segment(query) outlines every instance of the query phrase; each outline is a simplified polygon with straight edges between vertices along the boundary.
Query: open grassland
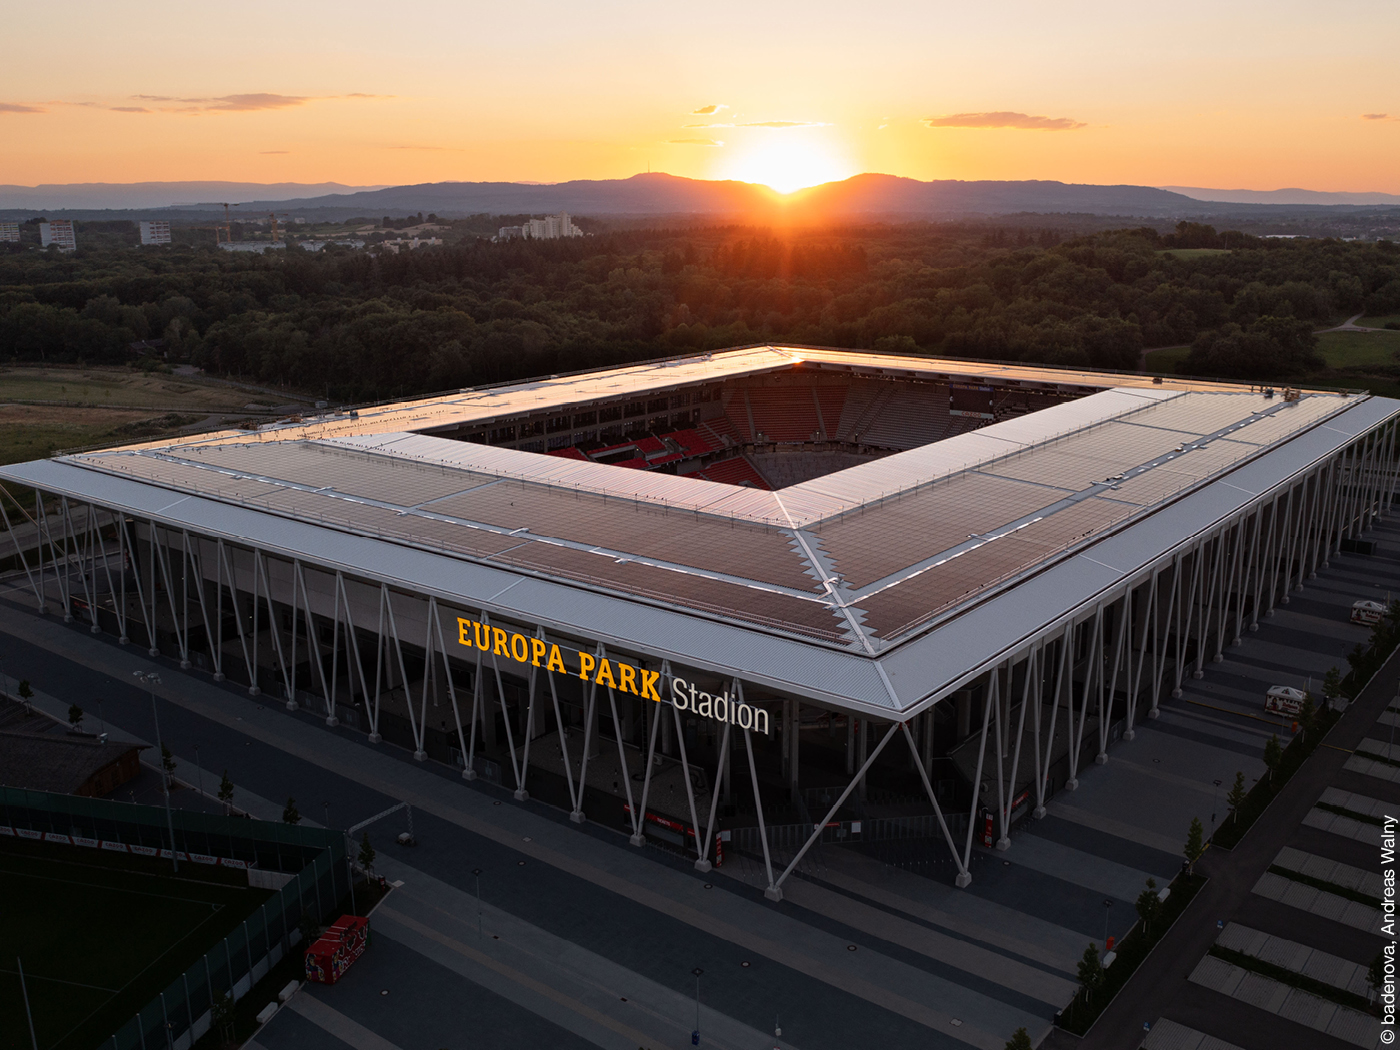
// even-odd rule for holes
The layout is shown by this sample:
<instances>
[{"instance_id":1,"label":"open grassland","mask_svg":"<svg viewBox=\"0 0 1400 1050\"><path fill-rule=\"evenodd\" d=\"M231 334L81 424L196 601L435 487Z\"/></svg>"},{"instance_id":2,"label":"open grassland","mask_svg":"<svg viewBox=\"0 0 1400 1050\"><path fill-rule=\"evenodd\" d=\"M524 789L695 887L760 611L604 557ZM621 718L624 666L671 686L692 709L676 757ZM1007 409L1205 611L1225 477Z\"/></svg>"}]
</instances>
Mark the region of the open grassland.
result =
<instances>
[{"instance_id":1,"label":"open grassland","mask_svg":"<svg viewBox=\"0 0 1400 1050\"><path fill-rule=\"evenodd\" d=\"M1327 362L1328 368L1334 370L1348 370L1392 367L1400 363L1397 359L1397 354L1400 350L1400 331L1363 333L1349 332L1329 332L1318 335L1319 351Z\"/></svg>"},{"instance_id":2,"label":"open grassland","mask_svg":"<svg viewBox=\"0 0 1400 1050\"><path fill-rule=\"evenodd\" d=\"M207 417L201 412L186 414L175 413L153 414L148 411L21 405L0 403L0 464L20 462L45 458L60 450L146 439L197 423Z\"/></svg>"},{"instance_id":3,"label":"open grassland","mask_svg":"<svg viewBox=\"0 0 1400 1050\"><path fill-rule=\"evenodd\" d=\"M273 404L272 399L230 386L188 377L143 372L122 368L67 368L16 366L0 369L0 402L38 401L80 406L124 407L178 411L238 412L251 403Z\"/></svg>"},{"instance_id":4,"label":"open grassland","mask_svg":"<svg viewBox=\"0 0 1400 1050\"><path fill-rule=\"evenodd\" d=\"M269 893L237 885L221 871L183 864L178 878L162 862L137 863L93 850L17 842L0 852L0 898L10 904L0 937L0 1046L27 1047L30 1043L15 958L22 960L37 1043L46 1050L86 1050L96 1047L156 996L267 898Z\"/></svg>"},{"instance_id":5,"label":"open grassland","mask_svg":"<svg viewBox=\"0 0 1400 1050\"><path fill-rule=\"evenodd\" d=\"M1355 322L1358 326L1367 327L1384 327L1388 324L1400 324L1400 314L1389 314L1385 315L1366 316L1359 319Z\"/></svg>"},{"instance_id":6,"label":"open grassland","mask_svg":"<svg viewBox=\"0 0 1400 1050\"><path fill-rule=\"evenodd\" d=\"M1192 248L1188 249L1175 249L1159 250L1156 254L1160 256L1169 256L1182 260L1190 260L1214 256L1227 255L1231 253L1229 249Z\"/></svg>"}]
</instances>

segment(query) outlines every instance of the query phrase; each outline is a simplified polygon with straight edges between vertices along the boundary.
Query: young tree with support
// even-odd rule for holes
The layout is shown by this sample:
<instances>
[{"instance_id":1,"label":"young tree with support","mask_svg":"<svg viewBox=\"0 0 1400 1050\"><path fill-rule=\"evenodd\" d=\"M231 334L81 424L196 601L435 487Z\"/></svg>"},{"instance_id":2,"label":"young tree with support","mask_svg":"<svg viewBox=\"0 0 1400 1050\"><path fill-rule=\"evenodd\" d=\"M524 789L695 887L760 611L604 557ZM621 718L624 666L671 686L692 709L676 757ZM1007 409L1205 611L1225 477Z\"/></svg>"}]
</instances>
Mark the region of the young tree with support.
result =
<instances>
[{"instance_id":1,"label":"young tree with support","mask_svg":"<svg viewBox=\"0 0 1400 1050\"><path fill-rule=\"evenodd\" d=\"M1162 909L1162 901L1157 889L1156 879L1149 877L1146 882L1146 888L1139 895L1135 903L1135 907L1143 926L1143 931L1147 933L1160 916Z\"/></svg>"},{"instance_id":2,"label":"young tree with support","mask_svg":"<svg viewBox=\"0 0 1400 1050\"><path fill-rule=\"evenodd\" d=\"M1283 750L1277 734L1273 734L1265 744L1264 753L1264 761L1268 770L1270 781L1272 781L1274 775L1281 763L1283 755Z\"/></svg>"},{"instance_id":3,"label":"young tree with support","mask_svg":"<svg viewBox=\"0 0 1400 1050\"><path fill-rule=\"evenodd\" d=\"M68 721L72 729L79 730L84 716L84 711L79 705L75 704L70 705L68 713Z\"/></svg>"},{"instance_id":4,"label":"young tree with support","mask_svg":"<svg viewBox=\"0 0 1400 1050\"><path fill-rule=\"evenodd\" d=\"M1239 808L1247 796L1247 791L1245 785L1245 777L1243 771L1237 771L1234 782L1227 796L1227 803L1230 808L1230 819L1233 823L1236 818Z\"/></svg>"},{"instance_id":5,"label":"young tree with support","mask_svg":"<svg viewBox=\"0 0 1400 1050\"><path fill-rule=\"evenodd\" d=\"M1035 1050L1025 1027L1017 1029L1006 1043L1005 1050Z\"/></svg>"},{"instance_id":6,"label":"young tree with support","mask_svg":"<svg viewBox=\"0 0 1400 1050\"><path fill-rule=\"evenodd\" d=\"M1092 998L1093 993L1102 986L1104 979L1104 974L1097 945L1090 941L1078 965L1078 978L1085 993L1086 1002Z\"/></svg>"},{"instance_id":7,"label":"young tree with support","mask_svg":"<svg viewBox=\"0 0 1400 1050\"><path fill-rule=\"evenodd\" d=\"M371 844L367 831L363 833L358 856L359 865L365 872L367 876L372 874L377 853Z\"/></svg>"},{"instance_id":8,"label":"young tree with support","mask_svg":"<svg viewBox=\"0 0 1400 1050\"><path fill-rule=\"evenodd\" d=\"M163 773L166 779L167 788L173 787L173 775L177 767L177 763L168 745L163 742L161 744L161 761Z\"/></svg>"},{"instance_id":9,"label":"young tree with support","mask_svg":"<svg viewBox=\"0 0 1400 1050\"><path fill-rule=\"evenodd\" d=\"M1183 852L1187 862L1189 872L1194 873L1194 865L1205 852L1205 846L1203 832L1203 826L1199 818L1193 817L1189 828L1186 842Z\"/></svg>"},{"instance_id":10,"label":"young tree with support","mask_svg":"<svg viewBox=\"0 0 1400 1050\"><path fill-rule=\"evenodd\" d=\"M226 768L223 773L217 793L217 797L225 806L226 813L232 810L232 802L234 794L234 786L229 776Z\"/></svg>"},{"instance_id":11,"label":"young tree with support","mask_svg":"<svg viewBox=\"0 0 1400 1050\"><path fill-rule=\"evenodd\" d=\"M302 818L296 807L295 799L289 796L282 815L282 821L287 824L292 825L299 824Z\"/></svg>"}]
</instances>

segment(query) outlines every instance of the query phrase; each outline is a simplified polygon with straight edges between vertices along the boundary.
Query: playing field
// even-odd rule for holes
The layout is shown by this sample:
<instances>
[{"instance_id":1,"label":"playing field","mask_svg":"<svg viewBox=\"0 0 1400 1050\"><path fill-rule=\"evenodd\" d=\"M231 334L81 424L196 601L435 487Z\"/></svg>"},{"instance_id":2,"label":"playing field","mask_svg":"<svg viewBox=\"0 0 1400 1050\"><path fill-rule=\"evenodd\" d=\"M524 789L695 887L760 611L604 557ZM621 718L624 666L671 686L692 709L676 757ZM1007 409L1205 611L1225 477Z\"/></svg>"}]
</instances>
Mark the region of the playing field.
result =
<instances>
[{"instance_id":1,"label":"playing field","mask_svg":"<svg viewBox=\"0 0 1400 1050\"><path fill-rule=\"evenodd\" d=\"M242 873L182 864L179 878L171 873L170 864L64 846L45 847L35 843L5 844L0 855L0 1049L26 1050L31 1044L15 958L21 959L38 1045L45 1050L89 1050L99 1045L265 900L270 893L238 884Z\"/></svg>"}]
</instances>

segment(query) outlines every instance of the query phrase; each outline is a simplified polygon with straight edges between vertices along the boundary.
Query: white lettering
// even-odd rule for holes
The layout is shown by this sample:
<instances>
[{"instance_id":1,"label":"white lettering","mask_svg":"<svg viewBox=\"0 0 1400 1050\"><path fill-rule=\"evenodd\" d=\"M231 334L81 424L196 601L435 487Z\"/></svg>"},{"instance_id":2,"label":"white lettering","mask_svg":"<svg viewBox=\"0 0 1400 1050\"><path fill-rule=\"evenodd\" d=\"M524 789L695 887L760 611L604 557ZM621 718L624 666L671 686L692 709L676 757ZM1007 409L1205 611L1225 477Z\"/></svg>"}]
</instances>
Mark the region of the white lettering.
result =
<instances>
[{"instance_id":1,"label":"white lettering","mask_svg":"<svg viewBox=\"0 0 1400 1050\"><path fill-rule=\"evenodd\" d=\"M673 706L678 710L683 711L688 709L688 698L685 691L688 684L684 679L677 677L672 679L671 688Z\"/></svg>"}]
</instances>

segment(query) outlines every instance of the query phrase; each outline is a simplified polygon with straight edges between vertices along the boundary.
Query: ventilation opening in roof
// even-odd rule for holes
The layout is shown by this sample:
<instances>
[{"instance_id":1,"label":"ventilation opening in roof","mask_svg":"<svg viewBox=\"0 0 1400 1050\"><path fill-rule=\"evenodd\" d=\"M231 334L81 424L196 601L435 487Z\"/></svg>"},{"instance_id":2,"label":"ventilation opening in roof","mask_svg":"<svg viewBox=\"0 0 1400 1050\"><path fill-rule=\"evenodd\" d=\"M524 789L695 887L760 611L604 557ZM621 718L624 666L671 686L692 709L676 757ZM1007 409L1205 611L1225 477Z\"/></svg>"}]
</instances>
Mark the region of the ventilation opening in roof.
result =
<instances>
[{"instance_id":1,"label":"ventilation opening in roof","mask_svg":"<svg viewBox=\"0 0 1400 1050\"><path fill-rule=\"evenodd\" d=\"M739 486L779 489L1055 405L1082 395L988 381L959 383L886 376L871 376L798 367L757 376L736 378L559 409L425 431L436 436L640 470L658 471Z\"/></svg>"}]
</instances>

